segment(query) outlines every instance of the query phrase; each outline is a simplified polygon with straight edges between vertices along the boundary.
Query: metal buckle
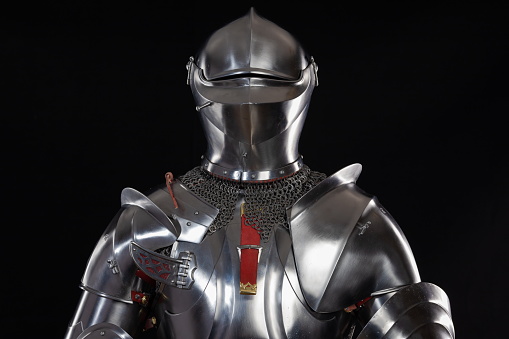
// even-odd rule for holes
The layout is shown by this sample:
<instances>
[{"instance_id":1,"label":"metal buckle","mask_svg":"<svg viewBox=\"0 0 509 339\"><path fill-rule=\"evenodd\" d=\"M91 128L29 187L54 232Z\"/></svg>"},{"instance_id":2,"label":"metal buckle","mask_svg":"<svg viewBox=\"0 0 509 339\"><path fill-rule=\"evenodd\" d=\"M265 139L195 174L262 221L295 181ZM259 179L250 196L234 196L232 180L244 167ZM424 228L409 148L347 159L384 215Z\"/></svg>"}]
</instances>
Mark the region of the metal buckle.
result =
<instances>
[{"instance_id":1,"label":"metal buckle","mask_svg":"<svg viewBox=\"0 0 509 339\"><path fill-rule=\"evenodd\" d=\"M237 247L239 258L240 260L241 256L241 250L244 249L257 249L258 251L258 263L259 263L261 255L261 250L262 252L263 247L258 245L241 245L237 246Z\"/></svg>"}]
</instances>

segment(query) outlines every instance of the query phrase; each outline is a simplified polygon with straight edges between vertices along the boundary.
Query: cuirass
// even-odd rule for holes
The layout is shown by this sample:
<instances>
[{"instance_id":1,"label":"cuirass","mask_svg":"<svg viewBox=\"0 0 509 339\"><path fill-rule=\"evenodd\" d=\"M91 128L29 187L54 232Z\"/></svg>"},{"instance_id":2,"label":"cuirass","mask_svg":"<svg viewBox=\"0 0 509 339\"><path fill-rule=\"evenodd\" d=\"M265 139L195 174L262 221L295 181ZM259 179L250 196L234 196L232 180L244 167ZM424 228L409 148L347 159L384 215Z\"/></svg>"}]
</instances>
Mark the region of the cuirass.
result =
<instances>
[{"instance_id":1,"label":"cuirass","mask_svg":"<svg viewBox=\"0 0 509 339\"><path fill-rule=\"evenodd\" d=\"M347 321L345 312L327 313L316 313L307 306L301 291L295 267L290 234L288 230L282 227L275 230L269 240L261 242L262 249L260 254L257 275L258 290L256 295L248 295L240 294L239 289L240 264L238 248L240 241L240 205L242 198L240 196L233 219L228 226L208 236L200 243L178 242L173 245L172 253L185 252L193 253L196 259L196 270L194 270L194 281L190 289L181 289L166 285L157 307L157 317L160 321L157 338L318 338L316 337L338 338Z\"/></svg>"}]
</instances>

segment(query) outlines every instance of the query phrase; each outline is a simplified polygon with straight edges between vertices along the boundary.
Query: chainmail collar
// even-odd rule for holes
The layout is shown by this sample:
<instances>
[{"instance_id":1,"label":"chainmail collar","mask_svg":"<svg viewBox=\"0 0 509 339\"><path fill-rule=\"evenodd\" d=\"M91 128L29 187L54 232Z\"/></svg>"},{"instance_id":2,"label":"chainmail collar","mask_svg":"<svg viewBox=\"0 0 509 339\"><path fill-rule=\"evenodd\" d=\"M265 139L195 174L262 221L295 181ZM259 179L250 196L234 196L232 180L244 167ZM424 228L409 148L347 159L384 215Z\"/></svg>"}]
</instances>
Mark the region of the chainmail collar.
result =
<instances>
[{"instance_id":1,"label":"chainmail collar","mask_svg":"<svg viewBox=\"0 0 509 339\"><path fill-rule=\"evenodd\" d=\"M324 173L311 171L308 166L302 165L301 169L292 175L278 180L259 183L251 183L228 180L214 176L199 166L194 168L178 178L189 190L208 203L219 209L219 213L209 228L208 235L226 226L232 220L239 195L243 194L245 201L244 209L246 217L246 223L256 229L260 235L261 240L268 241L274 228L280 226L288 229L289 225L286 213L286 209L291 206L303 195L327 177Z\"/></svg>"}]
</instances>

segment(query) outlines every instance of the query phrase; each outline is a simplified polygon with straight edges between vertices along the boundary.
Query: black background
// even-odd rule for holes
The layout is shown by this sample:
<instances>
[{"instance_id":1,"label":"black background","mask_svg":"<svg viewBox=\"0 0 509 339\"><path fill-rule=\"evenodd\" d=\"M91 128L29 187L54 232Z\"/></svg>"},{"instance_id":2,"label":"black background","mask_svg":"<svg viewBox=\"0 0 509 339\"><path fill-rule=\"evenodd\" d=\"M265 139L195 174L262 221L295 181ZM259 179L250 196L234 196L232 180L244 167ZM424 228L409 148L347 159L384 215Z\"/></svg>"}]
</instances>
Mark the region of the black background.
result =
<instances>
[{"instance_id":1,"label":"black background","mask_svg":"<svg viewBox=\"0 0 509 339\"><path fill-rule=\"evenodd\" d=\"M458 338L499 337L505 328L508 219L509 215L507 146L508 78L508 7L470 2L396 5L291 3L281 6L244 2L199 4L192 2L179 4L160 1L97 5L75 2L71 5L48 2L43 8L27 3L2 12L0 51L2 59L2 101L1 124L3 196L3 290L2 328L19 338L48 337L62 338L81 294L78 286L87 260L96 241L120 205L120 191L127 186L143 191L163 182L166 171L179 175L197 165L205 146L190 90L186 83L186 62L214 30L247 13L250 7L295 35L318 63L320 85L315 90L299 148L310 168L330 174L354 162L363 164L363 172L357 182L360 187L376 196L402 227L412 247L423 280L438 284L449 294Z\"/></svg>"}]
</instances>

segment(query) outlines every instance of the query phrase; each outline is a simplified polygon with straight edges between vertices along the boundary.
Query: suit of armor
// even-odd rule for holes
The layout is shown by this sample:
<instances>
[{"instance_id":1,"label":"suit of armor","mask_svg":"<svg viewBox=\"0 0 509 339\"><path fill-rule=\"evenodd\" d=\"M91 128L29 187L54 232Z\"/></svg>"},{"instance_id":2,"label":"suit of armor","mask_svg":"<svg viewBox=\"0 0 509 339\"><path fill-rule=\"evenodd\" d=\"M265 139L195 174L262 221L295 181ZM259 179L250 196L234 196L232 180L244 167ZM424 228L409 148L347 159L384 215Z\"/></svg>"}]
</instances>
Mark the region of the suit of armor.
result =
<instances>
[{"instance_id":1,"label":"suit of armor","mask_svg":"<svg viewBox=\"0 0 509 339\"><path fill-rule=\"evenodd\" d=\"M455 338L448 296L439 286L422 281L410 247L399 225L375 198L355 185L362 166L354 163L329 176L312 170L305 165L298 151L298 143L312 92L318 84L317 65L291 34L250 9L249 13L214 32L197 55L187 62L188 79L206 135L208 146L200 165L177 177L168 171L165 182L144 194L129 187L122 191L120 209L99 240L86 267L81 286L83 293L66 335L66 339L89 338L323 338Z\"/></svg>"}]
</instances>

